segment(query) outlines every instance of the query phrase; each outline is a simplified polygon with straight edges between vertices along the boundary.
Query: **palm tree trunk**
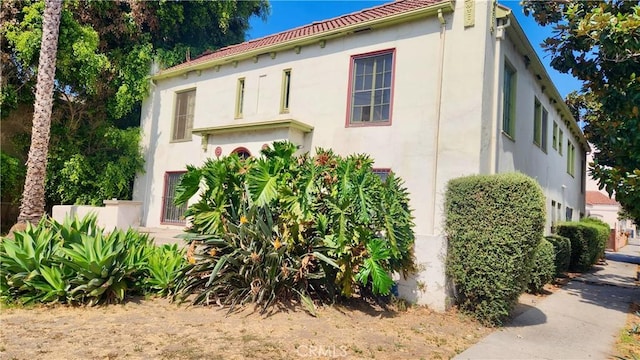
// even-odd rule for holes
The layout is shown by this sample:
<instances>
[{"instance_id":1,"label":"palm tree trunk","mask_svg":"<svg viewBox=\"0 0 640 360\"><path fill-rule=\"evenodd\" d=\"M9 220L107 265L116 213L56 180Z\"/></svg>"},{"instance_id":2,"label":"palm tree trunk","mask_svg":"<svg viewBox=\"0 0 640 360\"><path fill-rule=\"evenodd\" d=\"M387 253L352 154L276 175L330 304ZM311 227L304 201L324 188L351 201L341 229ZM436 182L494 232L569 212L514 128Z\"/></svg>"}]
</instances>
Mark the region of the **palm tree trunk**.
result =
<instances>
[{"instance_id":1,"label":"palm tree trunk","mask_svg":"<svg viewBox=\"0 0 640 360\"><path fill-rule=\"evenodd\" d=\"M18 223L36 223L44 216L45 204L45 184L48 148L50 136L51 117L53 101L53 91L56 68L56 61L62 2L58 0L45 0L45 9L43 19L43 26L37 78L31 141L27 164L27 171L18 220Z\"/></svg>"}]
</instances>

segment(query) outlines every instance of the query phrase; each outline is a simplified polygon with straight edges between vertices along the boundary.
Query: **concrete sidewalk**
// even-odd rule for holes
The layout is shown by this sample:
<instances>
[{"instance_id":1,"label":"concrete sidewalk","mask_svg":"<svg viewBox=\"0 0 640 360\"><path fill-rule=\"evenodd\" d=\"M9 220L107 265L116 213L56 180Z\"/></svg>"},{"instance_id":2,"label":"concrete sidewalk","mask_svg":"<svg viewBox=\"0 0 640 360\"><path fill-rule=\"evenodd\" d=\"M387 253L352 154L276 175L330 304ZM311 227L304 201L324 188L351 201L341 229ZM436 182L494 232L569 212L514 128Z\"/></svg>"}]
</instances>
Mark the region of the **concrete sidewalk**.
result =
<instances>
[{"instance_id":1,"label":"concrete sidewalk","mask_svg":"<svg viewBox=\"0 0 640 360\"><path fill-rule=\"evenodd\" d=\"M640 288L637 282L637 264L608 260L608 265L595 267L592 271L570 282L564 287L514 319L510 324L488 336L475 345L458 355L456 359L610 359L616 337L626 322L629 304L633 301L640 301ZM640 259L640 246L627 246L618 253L625 256L625 261L635 262ZM616 258L616 254L607 254L607 259Z\"/></svg>"}]
</instances>

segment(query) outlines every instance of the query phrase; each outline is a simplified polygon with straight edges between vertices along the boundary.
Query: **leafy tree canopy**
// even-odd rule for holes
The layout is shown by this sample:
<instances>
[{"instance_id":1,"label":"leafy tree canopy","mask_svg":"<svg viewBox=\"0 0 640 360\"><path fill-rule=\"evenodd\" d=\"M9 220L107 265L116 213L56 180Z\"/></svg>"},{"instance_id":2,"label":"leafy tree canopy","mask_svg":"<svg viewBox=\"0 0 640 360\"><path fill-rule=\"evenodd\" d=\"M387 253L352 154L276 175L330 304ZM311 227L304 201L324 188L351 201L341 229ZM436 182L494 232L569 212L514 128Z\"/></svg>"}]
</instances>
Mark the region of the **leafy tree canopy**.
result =
<instances>
[{"instance_id":1,"label":"leafy tree canopy","mask_svg":"<svg viewBox=\"0 0 640 360\"><path fill-rule=\"evenodd\" d=\"M147 95L149 70L154 58L162 68L172 66L204 52L243 41L250 16L265 17L269 9L267 0L225 1L143 1L135 0L98 1L64 1L59 38L50 155L47 189L48 202L81 203L101 202L104 198L131 196L128 184L142 167L142 158L137 144L138 130L123 132L127 127L138 126L142 99ZM29 0L2 1L0 9L0 59L3 65L0 98L1 114L3 125L3 147L9 154L25 159L29 143L29 133L21 126L12 126L24 122L32 112L42 25L43 1ZM113 174L120 174L108 188L116 192L104 190L108 177L103 169L112 169ZM94 178L79 178L80 173ZM76 190L66 185L77 184Z\"/></svg>"},{"instance_id":2,"label":"leafy tree canopy","mask_svg":"<svg viewBox=\"0 0 640 360\"><path fill-rule=\"evenodd\" d=\"M590 166L590 173L609 194L615 194L616 198L636 221L640 221L640 113L640 2L618 0L596 1L523 1L525 14L531 14L540 25L554 25L554 34L543 42L543 48L552 55L551 66L561 72L571 74L583 82L581 94L574 93L569 95L567 100L577 118L587 123L584 129L587 138L594 146L594 161Z\"/></svg>"}]
</instances>

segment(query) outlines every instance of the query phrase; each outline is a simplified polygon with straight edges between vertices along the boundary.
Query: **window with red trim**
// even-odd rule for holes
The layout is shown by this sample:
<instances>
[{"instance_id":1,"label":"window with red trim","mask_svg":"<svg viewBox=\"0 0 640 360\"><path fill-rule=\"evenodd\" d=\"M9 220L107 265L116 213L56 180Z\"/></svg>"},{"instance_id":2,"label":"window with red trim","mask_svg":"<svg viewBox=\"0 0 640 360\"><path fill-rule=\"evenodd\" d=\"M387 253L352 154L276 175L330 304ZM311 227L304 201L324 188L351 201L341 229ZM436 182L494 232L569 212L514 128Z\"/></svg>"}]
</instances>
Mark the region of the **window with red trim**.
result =
<instances>
[{"instance_id":1,"label":"window with red trim","mask_svg":"<svg viewBox=\"0 0 640 360\"><path fill-rule=\"evenodd\" d=\"M393 77L394 68L393 64L394 58L394 50L388 50L371 54L359 55L352 57L350 80L348 125L385 124L390 123L391 117L392 91Z\"/></svg>"}]
</instances>

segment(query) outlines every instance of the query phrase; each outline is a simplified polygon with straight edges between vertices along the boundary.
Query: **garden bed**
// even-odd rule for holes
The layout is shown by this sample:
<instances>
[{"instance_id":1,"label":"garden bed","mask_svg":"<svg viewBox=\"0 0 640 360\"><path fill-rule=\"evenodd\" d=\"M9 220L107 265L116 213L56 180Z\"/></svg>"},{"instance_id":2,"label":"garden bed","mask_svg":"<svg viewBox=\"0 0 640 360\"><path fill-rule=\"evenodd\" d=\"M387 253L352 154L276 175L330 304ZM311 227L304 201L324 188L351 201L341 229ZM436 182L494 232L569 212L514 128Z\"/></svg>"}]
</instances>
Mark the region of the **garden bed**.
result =
<instances>
[{"instance_id":1,"label":"garden bed","mask_svg":"<svg viewBox=\"0 0 640 360\"><path fill-rule=\"evenodd\" d=\"M226 310L217 307L177 306L164 299L140 299L123 304L98 307L41 306L30 308L3 308L0 317L0 340L0 359L62 358L67 359L293 359L301 358L322 359L334 358L425 359L451 358L493 331L454 311L439 313L420 307L411 307L406 311L391 311L352 300L351 305L339 305L319 308L317 319L300 310L280 309L264 317L248 308L227 316Z\"/></svg>"}]
</instances>

